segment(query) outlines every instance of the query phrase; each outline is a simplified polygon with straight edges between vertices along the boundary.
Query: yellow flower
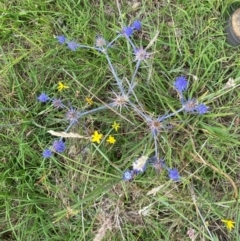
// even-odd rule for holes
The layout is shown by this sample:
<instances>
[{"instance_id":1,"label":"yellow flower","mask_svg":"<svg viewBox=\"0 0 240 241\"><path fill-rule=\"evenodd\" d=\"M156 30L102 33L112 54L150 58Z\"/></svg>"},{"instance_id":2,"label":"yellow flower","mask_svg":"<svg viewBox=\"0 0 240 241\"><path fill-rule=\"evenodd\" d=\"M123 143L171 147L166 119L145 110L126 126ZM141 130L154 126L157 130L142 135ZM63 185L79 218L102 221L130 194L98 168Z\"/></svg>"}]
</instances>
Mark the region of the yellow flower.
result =
<instances>
[{"instance_id":1,"label":"yellow flower","mask_svg":"<svg viewBox=\"0 0 240 241\"><path fill-rule=\"evenodd\" d=\"M113 129L115 129L115 131L118 131L119 127L120 129L120 124L114 121L113 125L112 126Z\"/></svg>"},{"instance_id":2,"label":"yellow flower","mask_svg":"<svg viewBox=\"0 0 240 241\"><path fill-rule=\"evenodd\" d=\"M234 227L234 224L235 222L231 220L220 220L224 223L225 223L227 229L231 231Z\"/></svg>"},{"instance_id":3,"label":"yellow flower","mask_svg":"<svg viewBox=\"0 0 240 241\"><path fill-rule=\"evenodd\" d=\"M59 80L57 89L60 91L62 91L64 89L70 88L68 86L64 84L60 81Z\"/></svg>"},{"instance_id":4,"label":"yellow flower","mask_svg":"<svg viewBox=\"0 0 240 241\"><path fill-rule=\"evenodd\" d=\"M102 140L103 135L99 133L97 132L99 131L94 131L94 134L92 136L91 142L97 142L99 145L101 138Z\"/></svg>"},{"instance_id":5,"label":"yellow flower","mask_svg":"<svg viewBox=\"0 0 240 241\"><path fill-rule=\"evenodd\" d=\"M88 97L85 98L85 99L88 104L91 105L93 104L93 102L92 98Z\"/></svg>"},{"instance_id":6,"label":"yellow flower","mask_svg":"<svg viewBox=\"0 0 240 241\"><path fill-rule=\"evenodd\" d=\"M116 139L112 136L110 135L106 141L111 144L114 144L116 141Z\"/></svg>"}]
</instances>

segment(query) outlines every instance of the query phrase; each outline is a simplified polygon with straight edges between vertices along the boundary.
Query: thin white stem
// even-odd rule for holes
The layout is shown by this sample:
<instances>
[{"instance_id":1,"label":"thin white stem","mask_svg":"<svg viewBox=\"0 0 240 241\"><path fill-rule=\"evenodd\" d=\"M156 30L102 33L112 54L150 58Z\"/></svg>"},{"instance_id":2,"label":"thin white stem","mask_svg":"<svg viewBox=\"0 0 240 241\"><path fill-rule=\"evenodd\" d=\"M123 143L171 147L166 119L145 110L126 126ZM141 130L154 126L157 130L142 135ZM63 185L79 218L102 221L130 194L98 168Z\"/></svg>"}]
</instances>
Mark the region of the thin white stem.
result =
<instances>
[{"instance_id":1,"label":"thin white stem","mask_svg":"<svg viewBox=\"0 0 240 241\"><path fill-rule=\"evenodd\" d=\"M123 90L122 82L117 75L117 74L111 62L109 55L108 56L107 52L104 52L105 55L109 65L112 73L115 79L122 94L123 95L125 95L124 88Z\"/></svg>"},{"instance_id":2,"label":"thin white stem","mask_svg":"<svg viewBox=\"0 0 240 241\"><path fill-rule=\"evenodd\" d=\"M122 36L122 34L118 34L109 44L108 42L107 48L111 47L111 46L118 38Z\"/></svg>"},{"instance_id":3,"label":"thin white stem","mask_svg":"<svg viewBox=\"0 0 240 241\"><path fill-rule=\"evenodd\" d=\"M134 85L134 81L138 70L141 62L141 60L138 60L137 64L136 65L134 73L131 80L130 86L128 92L128 96L132 91L133 93L133 89L135 86Z\"/></svg>"},{"instance_id":4,"label":"thin white stem","mask_svg":"<svg viewBox=\"0 0 240 241\"><path fill-rule=\"evenodd\" d=\"M160 121L162 121L169 118L169 117L174 116L185 109L183 106L182 108L181 108L178 110L168 115L164 116L161 118L160 117Z\"/></svg>"}]
</instances>

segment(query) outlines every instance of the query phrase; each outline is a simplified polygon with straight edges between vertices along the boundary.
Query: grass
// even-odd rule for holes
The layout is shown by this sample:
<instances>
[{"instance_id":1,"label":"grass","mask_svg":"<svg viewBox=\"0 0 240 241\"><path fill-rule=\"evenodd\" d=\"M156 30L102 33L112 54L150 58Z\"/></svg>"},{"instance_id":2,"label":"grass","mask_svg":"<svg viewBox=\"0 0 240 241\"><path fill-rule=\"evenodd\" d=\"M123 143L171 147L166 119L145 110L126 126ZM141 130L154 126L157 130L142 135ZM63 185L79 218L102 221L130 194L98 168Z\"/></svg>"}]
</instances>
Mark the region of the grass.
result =
<instances>
[{"instance_id":1,"label":"grass","mask_svg":"<svg viewBox=\"0 0 240 241\"><path fill-rule=\"evenodd\" d=\"M4 0L0 3L1 59L0 80L1 94L0 173L0 240L6 241L19 240L60 240L167 240L191 240L186 233L190 228L194 229L198 240L230 241L239 240L240 232L239 197L238 192L240 184L239 127L239 95L240 75L239 48L233 48L225 42L224 26L229 8L225 1L218 0L212 1L141 1L139 6L130 1L74 1ZM184 75L188 77L190 84L188 96L197 98L210 107L210 112L202 116L180 113L169 121L175 127L170 131L161 133L158 139L159 151L169 167L178 169L182 178L181 183L174 183L168 179L166 171L159 173L150 168L130 182L121 181L122 172L130 167L136 158L154 149L153 143L145 124L134 112L123 108L122 112L108 110L84 117L70 131L89 138L96 129L106 135L111 132L118 141L113 145L106 145L104 141L99 145L91 143L87 140L70 138L66 141L67 147L66 151L49 159L42 159L42 152L54 139L47 130L64 131L67 125L62 112L58 112L48 105L42 105L35 99L43 90L52 96L63 98L65 102L81 109L90 109L85 100L87 96L93 97L95 107L107 102L112 89L117 90L106 60L100 53L80 49L76 52L72 52L57 43L53 36L62 34L83 44L93 45L97 34L101 34L108 40L113 39L116 32L123 26L131 24L135 19L142 19L143 30L134 37L135 42L146 47L159 30L159 36L149 49L154 55L147 63L143 63L136 78L138 82L135 94L148 114L162 115L169 111L177 110L180 106L178 98L171 85L177 76ZM130 79L134 71L131 47L121 38L110 52L111 59L120 77ZM230 233L220 219L232 219L235 223L235 227ZM57 91L57 81L61 81L71 87L61 92ZM121 128L117 133L110 129L114 120L121 124ZM235 79L236 86L228 89L223 88L230 78Z\"/></svg>"}]
</instances>

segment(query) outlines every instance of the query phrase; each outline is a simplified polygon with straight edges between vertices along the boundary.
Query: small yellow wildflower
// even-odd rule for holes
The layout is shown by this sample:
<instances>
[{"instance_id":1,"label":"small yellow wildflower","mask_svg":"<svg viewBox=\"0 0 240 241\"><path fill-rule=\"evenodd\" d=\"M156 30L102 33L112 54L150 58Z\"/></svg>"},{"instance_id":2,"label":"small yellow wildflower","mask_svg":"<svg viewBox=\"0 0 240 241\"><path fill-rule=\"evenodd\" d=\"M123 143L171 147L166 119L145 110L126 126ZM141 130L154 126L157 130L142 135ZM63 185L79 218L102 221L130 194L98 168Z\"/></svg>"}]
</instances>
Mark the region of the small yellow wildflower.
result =
<instances>
[{"instance_id":1,"label":"small yellow wildflower","mask_svg":"<svg viewBox=\"0 0 240 241\"><path fill-rule=\"evenodd\" d=\"M88 97L85 98L85 99L88 104L91 105L93 104L93 102L92 98Z\"/></svg>"},{"instance_id":2,"label":"small yellow wildflower","mask_svg":"<svg viewBox=\"0 0 240 241\"><path fill-rule=\"evenodd\" d=\"M64 89L70 88L68 86L64 84L60 81L59 80L57 89L60 91L62 91Z\"/></svg>"},{"instance_id":3,"label":"small yellow wildflower","mask_svg":"<svg viewBox=\"0 0 240 241\"><path fill-rule=\"evenodd\" d=\"M111 144L114 144L116 141L116 139L112 136L110 135L106 141Z\"/></svg>"},{"instance_id":4,"label":"small yellow wildflower","mask_svg":"<svg viewBox=\"0 0 240 241\"><path fill-rule=\"evenodd\" d=\"M120 129L120 124L114 121L113 125L112 126L113 129L115 129L115 131L118 131L119 127Z\"/></svg>"},{"instance_id":5,"label":"small yellow wildflower","mask_svg":"<svg viewBox=\"0 0 240 241\"><path fill-rule=\"evenodd\" d=\"M227 229L231 231L234 227L234 224L235 222L231 220L220 220L224 223L225 223Z\"/></svg>"},{"instance_id":6,"label":"small yellow wildflower","mask_svg":"<svg viewBox=\"0 0 240 241\"><path fill-rule=\"evenodd\" d=\"M101 138L102 140L103 135L99 133L97 132L99 131L94 131L94 134L92 136L91 142L97 142L99 145Z\"/></svg>"}]
</instances>

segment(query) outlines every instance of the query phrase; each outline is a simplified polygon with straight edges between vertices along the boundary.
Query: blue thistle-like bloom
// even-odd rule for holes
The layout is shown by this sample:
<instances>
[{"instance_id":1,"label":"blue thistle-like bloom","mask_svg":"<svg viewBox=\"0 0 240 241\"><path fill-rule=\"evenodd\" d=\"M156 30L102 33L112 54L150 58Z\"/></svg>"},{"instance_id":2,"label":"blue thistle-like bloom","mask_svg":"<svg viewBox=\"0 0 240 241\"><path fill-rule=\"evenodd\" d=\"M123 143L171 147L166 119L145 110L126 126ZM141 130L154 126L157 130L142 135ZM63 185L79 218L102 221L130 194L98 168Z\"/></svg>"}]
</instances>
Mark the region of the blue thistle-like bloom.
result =
<instances>
[{"instance_id":1,"label":"blue thistle-like bloom","mask_svg":"<svg viewBox=\"0 0 240 241\"><path fill-rule=\"evenodd\" d=\"M133 33L133 29L130 27L124 27L122 31L122 34L128 37L130 37Z\"/></svg>"},{"instance_id":2,"label":"blue thistle-like bloom","mask_svg":"<svg viewBox=\"0 0 240 241\"><path fill-rule=\"evenodd\" d=\"M78 122L79 116L79 112L75 109L72 108L68 110L65 117L66 117L66 118L70 123L74 123Z\"/></svg>"},{"instance_id":3,"label":"blue thistle-like bloom","mask_svg":"<svg viewBox=\"0 0 240 241\"><path fill-rule=\"evenodd\" d=\"M153 135L153 136L157 136L162 129L164 129L164 128L163 124L159 118L153 118L149 120L148 125Z\"/></svg>"},{"instance_id":4,"label":"blue thistle-like bloom","mask_svg":"<svg viewBox=\"0 0 240 241\"><path fill-rule=\"evenodd\" d=\"M53 147L56 152L60 153L64 152L65 148L65 143L61 140L55 140L53 144Z\"/></svg>"},{"instance_id":5,"label":"blue thistle-like bloom","mask_svg":"<svg viewBox=\"0 0 240 241\"><path fill-rule=\"evenodd\" d=\"M142 27L141 22L138 20L136 20L136 22L135 20L131 26L134 30L136 30L140 31Z\"/></svg>"},{"instance_id":6,"label":"blue thistle-like bloom","mask_svg":"<svg viewBox=\"0 0 240 241\"><path fill-rule=\"evenodd\" d=\"M43 103L47 102L50 98L49 97L48 95L43 92L44 93L42 93L37 97L38 101L42 102Z\"/></svg>"},{"instance_id":7,"label":"blue thistle-like bloom","mask_svg":"<svg viewBox=\"0 0 240 241\"><path fill-rule=\"evenodd\" d=\"M164 159L158 159L157 157L153 157L151 158L150 158L148 162L149 164L149 165L153 166L154 169L158 172L160 172L163 168L167 167L165 165Z\"/></svg>"},{"instance_id":8,"label":"blue thistle-like bloom","mask_svg":"<svg viewBox=\"0 0 240 241\"><path fill-rule=\"evenodd\" d=\"M106 40L102 37L104 36L97 36L96 39L95 46L99 48L102 48L106 46L107 44Z\"/></svg>"},{"instance_id":9,"label":"blue thistle-like bloom","mask_svg":"<svg viewBox=\"0 0 240 241\"><path fill-rule=\"evenodd\" d=\"M186 101L182 101L182 106L183 106L185 111L188 112L197 113L201 115L202 115L208 112L209 108L210 107L208 107L204 104L203 103L199 104L198 104L196 99L190 99Z\"/></svg>"},{"instance_id":10,"label":"blue thistle-like bloom","mask_svg":"<svg viewBox=\"0 0 240 241\"><path fill-rule=\"evenodd\" d=\"M144 49L142 48L144 47L139 47L141 48L136 48L134 49L135 61L141 60L145 60L149 58L150 56L150 54Z\"/></svg>"},{"instance_id":11,"label":"blue thistle-like bloom","mask_svg":"<svg viewBox=\"0 0 240 241\"><path fill-rule=\"evenodd\" d=\"M202 115L208 112L209 107L204 104L200 103L202 104L198 104L195 109L198 114Z\"/></svg>"},{"instance_id":12,"label":"blue thistle-like bloom","mask_svg":"<svg viewBox=\"0 0 240 241\"><path fill-rule=\"evenodd\" d=\"M80 47L80 44L77 43L73 41L67 41L66 44L67 42L67 46L70 50L75 51Z\"/></svg>"},{"instance_id":13,"label":"blue thistle-like bloom","mask_svg":"<svg viewBox=\"0 0 240 241\"><path fill-rule=\"evenodd\" d=\"M133 178L134 174L135 174L133 170L126 170L123 174L122 179L125 181L131 181Z\"/></svg>"},{"instance_id":14,"label":"blue thistle-like bloom","mask_svg":"<svg viewBox=\"0 0 240 241\"><path fill-rule=\"evenodd\" d=\"M61 99L54 98L52 101L53 106L58 109L60 108L64 108L65 107L61 100Z\"/></svg>"},{"instance_id":15,"label":"blue thistle-like bloom","mask_svg":"<svg viewBox=\"0 0 240 241\"><path fill-rule=\"evenodd\" d=\"M66 41L67 40L65 36L63 35L59 36L56 36L56 38L60 44L64 44Z\"/></svg>"},{"instance_id":16,"label":"blue thistle-like bloom","mask_svg":"<svg viewBox=\"0 0 240 241\"><path fill-rule=\"evenodd\" d=\"M182 106L183 106L185 111L188 112L195 112L198 105L197 100L195 99L190 99L186 101L182 101Z\"/></svg>"},{"instance_id":17,"label":"blue thistle-like bloom","mask_svg":"<svg viewBox=\"0 0 240 241\"><path fill-rule=\"evenodd\" d=\"M180 181L180 176L178 170L175 168L171 169L168 169L168 175L171 180L176 181Z\"/></svg>"},{"instance_id":18,"label":"blue thistle-like bloom","mask_svg":"<svg viewBox=\"0 0 240 241\"><path fill-rule=\"evenodd\" d=\"M42 155L44 158L48 158L52 156L52 151L49 149L45 149L42 154Z\"/></svg>"},{"instance_id":19,"label":"blue thistle-like bloom","mask_svg":"<svg viewBox=\"0 0 240 241\"><path fill-rule=\"evenodd\" d=\"M173 85L175 89L176 90L180 93L181 93L185 90L186 90L188 86L188 82L186 78L184 76L180 76L178 77L177 77L174 83L173 84Z\"/></svg>"}]
</instances>

